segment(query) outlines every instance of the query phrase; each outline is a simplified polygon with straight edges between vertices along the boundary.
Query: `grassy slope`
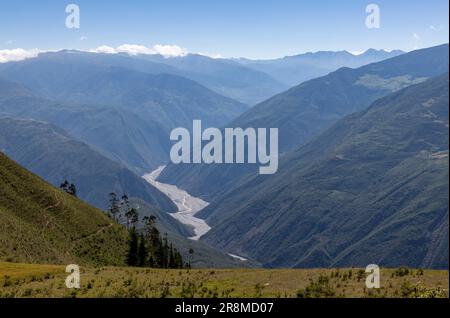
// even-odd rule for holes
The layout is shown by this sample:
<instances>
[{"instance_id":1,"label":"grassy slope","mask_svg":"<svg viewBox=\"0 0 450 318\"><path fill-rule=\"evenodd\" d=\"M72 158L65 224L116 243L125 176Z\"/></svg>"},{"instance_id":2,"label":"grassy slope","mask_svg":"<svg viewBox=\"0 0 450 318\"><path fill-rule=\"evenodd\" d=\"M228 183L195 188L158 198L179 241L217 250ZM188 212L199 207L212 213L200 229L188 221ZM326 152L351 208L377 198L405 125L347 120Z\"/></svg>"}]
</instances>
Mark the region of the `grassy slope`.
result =
<instances>
[{"instance_id":1,"label":"grassy slope","mask_svg":"<svg viewBox=\"0 0 450 318\"><path fill-rule=\"evenodd\" d=\"M408 274L400 275L398 270L390 269L381 269L380 289L368 291L365 287L365 272L359 269L290 269L274 270L252 269L224 270L167 270L109 267L97 268L81 267L81 286L80 290L66 289L64 283L66 275L63 266L0 263L0 297L296 297L299 291L304 291L309 286L313 297L404 297L433 296L448 297L448 271L425 270L422 275L420 270L408 270Z\"/></svg>"},{"instance_id":2,"label":"grassy slope","mask_svg":"<svg viewBox=\"0 0 450 318\"><path fill-rule=\"evenodd\" d=\"M21 167L0 152L0 260L9 260L17 262L65 264L73 263L99 265L123 265L126 250L127 236L125 229L113 223L100 211L71 196L53 187Z\"/></svg>"}]
</instances>

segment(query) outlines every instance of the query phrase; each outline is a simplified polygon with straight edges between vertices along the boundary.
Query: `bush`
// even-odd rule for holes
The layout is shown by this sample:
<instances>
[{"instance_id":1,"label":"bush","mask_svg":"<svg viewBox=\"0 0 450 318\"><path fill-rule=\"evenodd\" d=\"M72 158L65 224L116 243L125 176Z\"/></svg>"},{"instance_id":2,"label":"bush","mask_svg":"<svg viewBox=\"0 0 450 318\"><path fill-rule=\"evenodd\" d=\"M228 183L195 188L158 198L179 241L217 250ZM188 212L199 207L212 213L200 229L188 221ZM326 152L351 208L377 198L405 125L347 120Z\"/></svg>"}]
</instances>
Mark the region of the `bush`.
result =
<instances>
[{"instance_id":1,"label":"bush","mask_svg":"<svg viewBox=\"0 0 450 318\"><path fill-rule=\"evenodd\" d=\"M304 289L300 289L297 293L297 298L314 298L333 297L335 296L335 292L334 288L330 285L328 277L324 276L320 276L317 281L310 281L309 285Z\"/></svg>"},{"instance_id":2,"label":"bush","mask_svg":"<svg viewBox=\"0 0 450 318\"><path fill-rule=\"evenodd\" d=\"M445 290L440 287L434 288L427 288L416 284L412 284L408 282L404 282L402 285L401 289L401 293L402 297L407 298L446 298L448 297L445 291Z\"/></svg>"},{"instance_id":3,"label":"bush","mask_svg":"<svg viewBox=\"0 0 450 318\"><path fill-rule=\"evenodd\" d=\"M394 276L401 277L409 275L411 271L406 267L402 266L395 270L394 275Z\"/></svg>"}]
</instances>

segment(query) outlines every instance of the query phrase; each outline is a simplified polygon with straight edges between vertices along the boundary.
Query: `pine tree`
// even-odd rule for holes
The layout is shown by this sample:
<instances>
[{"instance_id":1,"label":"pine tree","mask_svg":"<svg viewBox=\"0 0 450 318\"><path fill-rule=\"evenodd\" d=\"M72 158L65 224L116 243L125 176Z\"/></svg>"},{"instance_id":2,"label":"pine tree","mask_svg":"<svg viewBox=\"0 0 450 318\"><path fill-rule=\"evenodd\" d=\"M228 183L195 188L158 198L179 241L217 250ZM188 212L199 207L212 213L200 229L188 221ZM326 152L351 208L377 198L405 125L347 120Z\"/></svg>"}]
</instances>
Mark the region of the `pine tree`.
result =
<instances>
[{"instance_id":1,"label":"pine tree","mask_svg":"<svg viewBox=\"0 0 450 318\"><path fill-rule=\"evenodd\" d=\"M138 266L143 267L147 265L147 248L145 242L145 238L143 234L140 234L139 238L138 255Z\"/></svg>"},{"instance_id":2,"label":"pine tree","mask_svg":"<svg viewBox=\"0 0 450 318\"><path fill-rule=\"evenodd\" d=\"M164 235L162 247L162 267L165 268L169 268L169 248L167 234L166 232Z\"/></svg>"},{"instance_id":3,"label":"pine tree","mask_svg":"<svg viewBox=\"0 0 450 318\"><path fill-rule=\"evenodd\" d=\"M174 252L175 264L174 268L183 268L183 262L182 257L178 250L175 248L174 247Z\"/></svg>"},{"instance_id":4,"label":"pine tree","mask_svg":"<svg viewBox=\"0 0 450 318\"><path fill-rule=\"evenodd\" d=\"M170 243L169 256L169 262L168 267L171 268L176 268L175 259L174 251L172 243Z\"/></svg>"},{"instance_id":5,"label":"pine tree","mask_svg":"<svg viewBox=\"0 0 450 318\"><path fill-rule=\"evenodd\" d=\"M194 250L191 248L189 248L189 259L188 268L192 268L191 267L192 258L194 254Z\"/></svg>"},{"instance_id":6,"label":"pine tree","mask_svg":"<svg viewBox=\"0 0 450 318\"><path fill-rule=\"evenodd\" d=\"M138 235L136 229L133 227L130 231L129 249L128 251L127 260L127 264L130 266L137 266L139 261L138 256Z\"/></svg>"},{"instance_id":7,"label":"pine tree","mask_svg":"<svg viewBox=\"0 0 450 318\"><path fill-rule=\"evenodd\" d=\"M163 239L160 234L160 233L156 227L156 216L147 216L143 218L144 228L144 234L141 239L145 242L146 257L149 261L145 265L156 268L181 268L185 267L187 268L191 265L189 264L184 265L182 257L178 250L173 247L172 243L169 243L166 232Z\"/></svg>"}]
</instances>

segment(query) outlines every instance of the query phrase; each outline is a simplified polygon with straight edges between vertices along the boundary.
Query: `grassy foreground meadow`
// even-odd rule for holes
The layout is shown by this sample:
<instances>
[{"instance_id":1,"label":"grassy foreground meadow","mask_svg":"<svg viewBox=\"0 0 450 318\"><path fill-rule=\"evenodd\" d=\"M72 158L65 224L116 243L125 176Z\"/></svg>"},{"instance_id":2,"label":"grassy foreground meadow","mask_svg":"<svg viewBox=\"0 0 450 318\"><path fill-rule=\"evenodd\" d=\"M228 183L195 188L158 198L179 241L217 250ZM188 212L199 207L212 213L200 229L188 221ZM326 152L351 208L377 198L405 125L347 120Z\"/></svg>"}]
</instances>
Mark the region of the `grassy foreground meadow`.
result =
<instances>
[{"instance_id":1,"label":"grassy foreground meadow","mask_svg":"<svg viewBox=\"0 0 450 318\"><path fill-rule=\"evenodd\" d=\"M65 266L10 263L0 263L0 297L161 297L180 297L184 298L197 297L205 298L214 297L286 297L290 298L295 297L448 297L449 272L445 270L428 270L401 268L395 269L381 269L381 288L368 290L365 286L366 274L363 269L278 269L274 270L264 269L193 269L189 270L112 267L81 267L81 289L67 289L65 285Z\"/></svg>"}]
</instances>

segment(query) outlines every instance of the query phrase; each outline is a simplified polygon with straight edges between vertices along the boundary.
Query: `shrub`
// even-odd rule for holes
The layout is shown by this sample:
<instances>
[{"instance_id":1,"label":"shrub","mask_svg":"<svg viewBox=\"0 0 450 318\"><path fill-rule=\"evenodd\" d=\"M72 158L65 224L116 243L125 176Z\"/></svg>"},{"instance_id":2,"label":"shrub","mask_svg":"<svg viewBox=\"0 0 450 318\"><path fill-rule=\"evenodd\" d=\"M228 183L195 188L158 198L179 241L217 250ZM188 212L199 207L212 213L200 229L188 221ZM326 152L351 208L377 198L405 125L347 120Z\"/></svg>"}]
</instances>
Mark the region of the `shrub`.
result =
<instances>
[{"instance_id":1,"label":"shrub","mask_svg":"<svg viewBox=\"0 0 450 318\"><path fill-rule=\"evenodd\" d=\"M406 276L410 274L410 270L406 267L403 266L399 267L399 268L395 270L394 275L394 276L401 277Z\"/></svg>"},{"instance_id":2,"label":"shrub","mask_svg":"<svg viewBox=\"0 0 450 318\"><path fill-rule=\"evenodd\" d=\"M427 288L416 284L412 284L408 282L404 282L401 287L401 293L402 297L407 298L446 298L448 297L445 291L445 290L440 287L434 288Z\"/></svg>"},{"instance_id":3,"label":"shrub","mask_svg":"<svg viewBox=\"0 0 450 318\"><path fill-rule=\"evenodd\" d=\"M335 297L335 292L334 288L330 285L328 277L324 276L319 276L318 281L310 281L309 285L304 288L306 289L300 289L297 293L297 298L312 298L331 297Z\"/></svg>"}]
</instances>

